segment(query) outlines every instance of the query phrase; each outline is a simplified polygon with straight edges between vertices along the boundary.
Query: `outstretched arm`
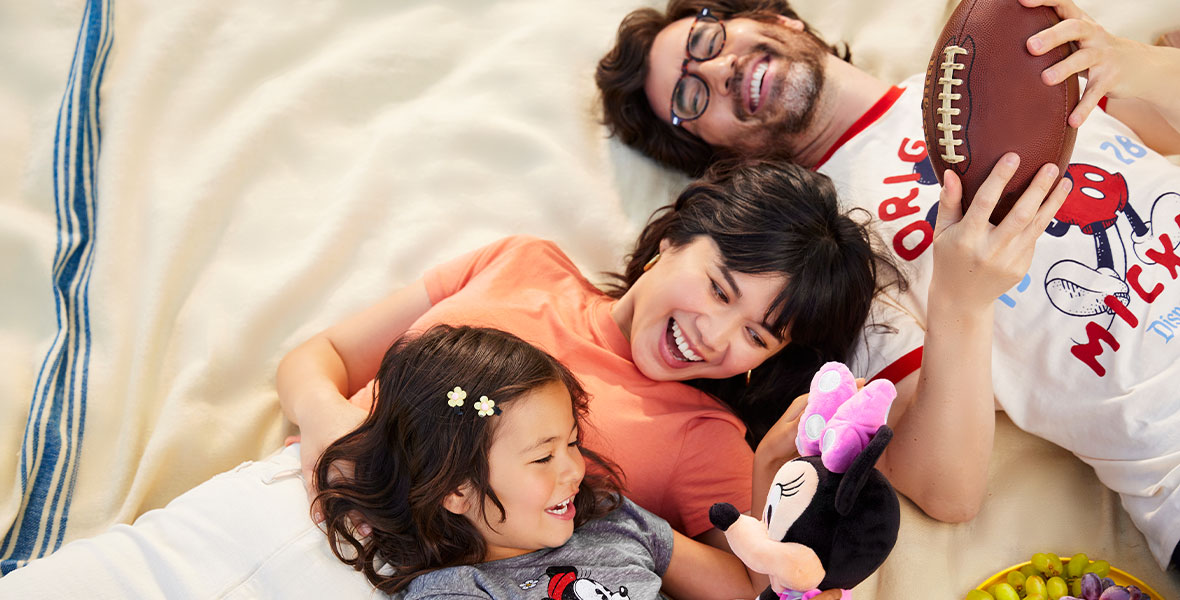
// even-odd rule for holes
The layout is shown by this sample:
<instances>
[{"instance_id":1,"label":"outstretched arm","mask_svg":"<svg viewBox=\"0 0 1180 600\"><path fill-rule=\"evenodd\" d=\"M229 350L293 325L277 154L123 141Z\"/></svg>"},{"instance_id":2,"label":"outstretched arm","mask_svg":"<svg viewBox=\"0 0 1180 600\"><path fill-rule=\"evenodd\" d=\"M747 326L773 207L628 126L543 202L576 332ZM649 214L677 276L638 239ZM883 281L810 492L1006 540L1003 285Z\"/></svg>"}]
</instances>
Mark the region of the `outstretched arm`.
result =
<instances>
[{"instance_id":1,"label":"outstretched arm","mask_svg":"<svg viewBox=\"0 0 1180 600\"><path fill-rule=\"evenodd\" d=\"M287 354L280 362L276 376L276 385L281 406L286 417L300 427L302 439L301 456L304 480L311 498L316 494L312 473L317 460L327 446L359 425L367 415L368 407L350 404L347 398L367 385L374 376L389 345L432 306L424 283L419 280L317 334Z\"/></svg>"},{"instance_id":2,"label":"outstretched arm","mask_svg":"<svg viewBox=\"0 0 1180 600\"><path fill-rule=\"evenodd\" d=\"M949 170L944 180L934 241L934 265L928 297L927 324L921 370L901 381L889 420L896 434L878 465L897 490L909 497L933 518L953 523L972 519L983 501L994 432L994 402L991 371L994 300L1017 283L1030 267L1035 243L1066 198L1071 183L1066 178L1049 193L1058 169L1046 164L998 227L987 221L1004 187L1019 165L1015 154L1004 156L980 189L965 215L961 206L961 183Z\"/></svg>"},{"instance_id":3,"label":"outstretched arm","mask_svg":"<svg viewBox=\"0 0 1180 600\"><path fill-rule=\"evenodd\" d=\"M1180 154L1180 49L1155 46L1112 35L1070 0L1020 0L1024 6L1051 6L1061 18L1061 22L1029 38L1027 42L1028 50L1037 57L1065 43L1074 43L1077 49L1067 58L1045 70L1041 75L1046 84L1058 85L1075 72L1087 77L1087 86L1079 103L1069 120L1070 126L1079 127L1104 96L1108 97L1106 111L1127 125L1149 146L1162 154Z\"/></svg>"},{"instance_id":4,"label":"outstretched arm","mask_svg":"<svg viewBox=\"0 0 1180 600\"><path fill-rule=\"evenodd\" d=\"M699 542L673 531L673 547L671 560L663 578L662 588L671 596L678 599L739 598L754 598L769 584L769 578L748 570L735 555L710 545Z\"/></svg>"}]
</instances>

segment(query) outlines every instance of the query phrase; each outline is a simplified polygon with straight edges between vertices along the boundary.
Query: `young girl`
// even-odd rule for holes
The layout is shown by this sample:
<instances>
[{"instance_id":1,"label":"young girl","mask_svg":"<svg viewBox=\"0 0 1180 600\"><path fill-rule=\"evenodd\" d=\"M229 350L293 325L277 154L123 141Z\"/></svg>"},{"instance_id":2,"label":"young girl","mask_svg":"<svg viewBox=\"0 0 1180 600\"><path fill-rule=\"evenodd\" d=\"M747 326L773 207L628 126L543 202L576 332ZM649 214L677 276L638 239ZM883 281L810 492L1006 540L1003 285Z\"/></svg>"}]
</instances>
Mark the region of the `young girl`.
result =
<instances>
[{"instance_id":1,"label":"young girl","mask_svg":"<svg viewBox=\"0 0 1180 600\"><path fill-rule=\"evenodd\" d=\"M529 598L655 598L662 588L678 598L751 597L757 593L749 575L735 556L676 534L667 523L620 496L617 468L580 444L589 400L574 376L554 358L510 334L491 329L437 325L418 337L402 337L388 350L377 372L373 410L357 429L329 446L315 469L329 539L338 558L365 574L373 585L385 592L407 592L406 599L449 597ZM334 465L349 464L351 475L342 475ZM364 522L363 533L352 526Z\"/></svg>"},{"instance_id":2,"label":"young girl","mask_svg":"<svg viewBox=\"0 0 1180 600\"><path fill-rule=\"evenodd\" d=\"M722 537L706 519L712 503L725 500L745 511L764 499L764 493L751 491L751 473L756 459L745 439L747 424L757 440L783 412L791 398L805 392L811 376L824 361L844 359L864 324L882 264L872 250L865 227L839 210L830 180L795 166L747 162L717 170L687 188L674 204L657 212L640 237L616 288L607 294L590 283L554 244L533 238L509 237L431 270L424 277L303 343L282 359L276 381L284 413L301 428L305 477L327 445L364 420L372 394L363 390L374 377L381 355L398 336L442 323L488 326L511 332L549 352L578 375L591 395L589 442L621 466L627 475L628 497L689 536L719 542ZM758 462L758 472L771 476L778 465L769 460Z\"/></svg>"}]
</instances>

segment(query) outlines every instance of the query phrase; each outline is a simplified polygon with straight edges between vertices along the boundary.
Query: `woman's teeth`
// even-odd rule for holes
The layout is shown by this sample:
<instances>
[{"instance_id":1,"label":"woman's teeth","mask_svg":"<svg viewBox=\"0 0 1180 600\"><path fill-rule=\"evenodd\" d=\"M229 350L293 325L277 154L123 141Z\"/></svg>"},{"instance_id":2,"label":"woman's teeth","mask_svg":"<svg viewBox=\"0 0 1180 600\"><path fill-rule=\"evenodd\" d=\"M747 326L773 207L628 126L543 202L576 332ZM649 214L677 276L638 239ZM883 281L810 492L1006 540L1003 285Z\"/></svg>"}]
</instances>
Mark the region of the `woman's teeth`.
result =
<instances>
[{"instance_id":1,"label":"woman's teeth","mask_svg":"<svg viewBox=\"0 0 1180 600\"><path fill-rule=\"evenodd\" d=\"M700 362L702 358L695 354L689 346L677 322L672 319L672 334L677 347L683 356L690 362Z\"/></svg>"},{"instance_id":2,"label":"woman's teeth","mask_svg":"<svg viewBox=\"0 0 1180 600\"><path fill-rule=\"evenodd\" d=\"M751 78L750 89L751 100L753 108L757 109L760 103L760 94L764 76L769 67L769 63L763 62L756 67Z\"/></svg>"},{"instance_id":3,"label":"woman's teeth","mask_svg":"<svg viewBox=\"0 0 1180 600\"><path fill-rule=\"evenodd\" d=\"M571 499L567 499L561 503L553 507L547 508L545 511L556 515L561 515L565 514L569 510L571 503L572 497Z\"/></svg>"}]
</instances>

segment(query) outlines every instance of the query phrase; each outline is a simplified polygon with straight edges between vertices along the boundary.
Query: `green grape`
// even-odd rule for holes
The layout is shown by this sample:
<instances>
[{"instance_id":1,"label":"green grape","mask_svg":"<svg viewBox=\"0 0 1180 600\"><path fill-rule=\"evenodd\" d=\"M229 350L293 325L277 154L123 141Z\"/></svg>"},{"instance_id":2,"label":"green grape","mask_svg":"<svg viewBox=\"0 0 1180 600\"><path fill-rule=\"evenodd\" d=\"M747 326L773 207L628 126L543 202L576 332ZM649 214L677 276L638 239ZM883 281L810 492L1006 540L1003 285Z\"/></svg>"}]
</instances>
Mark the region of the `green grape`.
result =
<instances>
[{"instance_id":1,"label":"green grape","mask_svg":"<svg viewBox=\"0 0 1180 600\"><path fill-rule=\"evenodd\" d=\"M1096 560L1083 569L1083 573L1093 573L1100 578L1106 577L1109 575L1110 567L1108 561L1102 560Z\"/></svg>"},{"instance_id":2,"label":"green grape","mask_svg":"<svg viewBox=\"0 0 1180 600\"><path fill-rule=\"evenodd\" d=\"M1006 579L1007 583L1013 587L1018 593L1023 594L1024 590L1025 582L1027 578L1024 574L1019 571L1011 571L1007 574Z\"/></svg>"},{"instance_id":3,"label":"green grape","mask_svg":"<svg viewBox=\"0 0 1180 600\"><path fill-rule=\"evenodd\" d=\"M1069 584L1070 590L1070 595L1075 597L1082 598L1081 589L1081 578L1071 580Z\"/></svg>"},{"instance_id":4,"label":"green grape","mask_svg":"<svg viewBox=\"0 0 1180 600\"><path fill-rule=\"evenodd\" d=\"M1045 573L1048 577L1058 576L1063 573L1064 570L1062 561L1055 553L1046 553L1049 562L1048 569Z\"/></svg>"},{"instance_id":5,"label":"green grape","mask_svg":"<svg viewBox=\"0 0 1180 600\"><path fill-rule=\"evenodd\" d=\"M1025 600L1046 600L1045 596L1044 596L1040 594L1030 594L1023 599Z\"/></svg>"},{"instance_id":6,"label":"green grape","mask_svg":"<svg viewBox=\"0 0 1180 600\"><path fill-rule=\"evenodd\" d=\"M1090 561L1085 553L1079 553L1072 556L1066 566L1066 574L1073 579L1081 576L1085 567L1089 565Z\"/></svg>"},{"instance_id":7,"label":"green grape","mask_svg":"<svg viewBox=\"0 0 1180 600\"><path fill-rule=\"evenodd\" d=\"M993 596L986 591L976 590L972 590L967 593L966 600L995 600Z\"/></svg>"},{"instance_id":8,"label":"green grape","mask_svg":"<svg viewBox=\"0 0 1180 600\"><path fill-rule=\"evenodd\" d=\"M1027 577L1040 574L1040 571L1036 569L1036 567L1031 564L1026 564L1020 568L1020 572L1022 573Z\"/></svg>"},{"instance_id":9,"label":"green grape","mask_svg":"<svg viewBox=\"0 0 1180 600\"><path fill-rule=\"evenodd\" d=\"M1047 554L1043 553L1035 553L1031 558L1031 564L1038 572L1038 574L1043 574L1047 572L1049 568L1049 558Z\"/></svg>"},{"instance_id":10,"label":"green grape","mask_svg":"<svg viewBox=\"0 0 1180 600\"><path fill-rule=\"evenodd\" d=\"M993 594L996 600L1020 600L1020 596L1012 586L1006 583L1000 583L994 586L995 590Z\"/></svg>"},{"instance_id":11,"label":"green grape","mask_svg":"<svg viewBox=\"0 0 1180 600\"><path fill-rule=\"evenodd\" d=\"M997 594L996 589L999 584L994 584L986 588L986 592L994 598Z\"/></svg>"},{"instance_id":12,"label":"green grape","mask_svg":"<svg viewBox=\"0 0 1180 600\"><path fill-rule=\"evenodd\" d=\"M1069 589L1064 579L1060 577L1053 577L1046 581L1046 588L1048 596L1051 600L1058 600L1063 596L1069 595Z\"/></svg>"},{"instance_id":13,"label":"green grape","mask_svg":"<svg viewBox=\"0 0 1180 600\"><path fill-rule=\"evenodd\" d=\"M1038 576L1034 576L1026 579L1024 587L1024 590L1027 596L1038 595L1045 596L1047 592L1045 580Z\"/></svg>"}]
</instances>

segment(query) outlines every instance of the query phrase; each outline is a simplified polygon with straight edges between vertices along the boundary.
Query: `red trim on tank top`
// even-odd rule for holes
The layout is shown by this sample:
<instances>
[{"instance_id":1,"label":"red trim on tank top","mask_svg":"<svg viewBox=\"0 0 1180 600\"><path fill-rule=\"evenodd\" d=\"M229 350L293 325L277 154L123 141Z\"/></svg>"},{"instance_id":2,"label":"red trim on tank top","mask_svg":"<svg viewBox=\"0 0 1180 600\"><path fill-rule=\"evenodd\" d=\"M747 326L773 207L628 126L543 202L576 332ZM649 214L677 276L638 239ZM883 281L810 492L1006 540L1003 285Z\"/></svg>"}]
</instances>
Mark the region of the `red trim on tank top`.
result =
<instances>
[{"instance_id":1,"label":"red trim on tank top","mask_svg":"<svg viewBox=\"0 0 1180 600\"><path fill-rule=\"evenodd\" d=\"M892 86L888 92L883 96L848 128L811 169L817 170L845 143L882 116L893 105L904 90L897 86Z\"/></svg>"},{"instance_id":2,"label":"red trim on tank top","mask_svg":"<svg viewBox=\"0 0 1180 600\"><path fill-rule=\"evenodd\" d=\"M871 378L871 380L885 379L896 385L907 376L918 370L921 366L923 352L923 348L919 347L896 360Z\"/></svg>"}]
</instances>

